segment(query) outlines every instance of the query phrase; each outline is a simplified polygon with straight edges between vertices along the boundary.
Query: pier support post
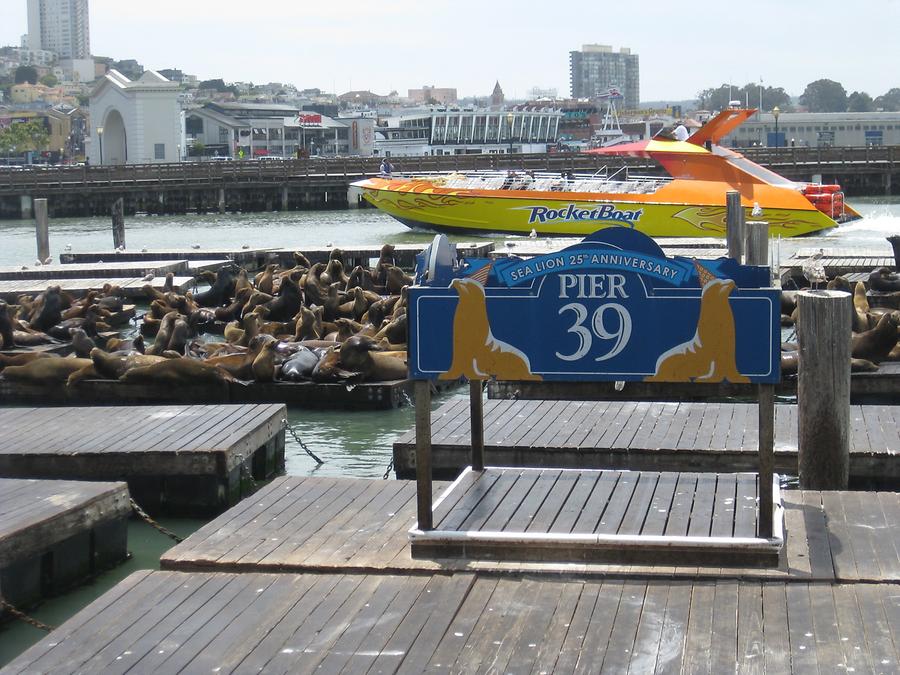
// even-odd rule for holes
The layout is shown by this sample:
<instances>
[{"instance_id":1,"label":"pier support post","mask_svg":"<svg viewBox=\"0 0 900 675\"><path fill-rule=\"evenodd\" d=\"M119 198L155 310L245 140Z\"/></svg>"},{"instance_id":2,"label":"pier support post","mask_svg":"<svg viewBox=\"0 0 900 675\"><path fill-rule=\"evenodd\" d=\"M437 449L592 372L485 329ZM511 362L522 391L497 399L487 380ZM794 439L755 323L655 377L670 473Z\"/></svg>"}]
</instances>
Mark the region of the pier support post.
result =
<instances>
[{"instance_id":1,"label":"pier support post","mask_svg":"<svg viewBox=\"0 0 900 675\"><path fill-rule=\"evenodd\" d=\"M48 204L46 198L38 198L33 201L36 232L37 258L43 264L50 256L48 218Z\"/></svg>"},{"instance_id":2,"label":"pier support post","mask_svg":"<svg viewBox=\"0 0 900 675\"><path fill-rule=\"evenodd\" d=\"M892 175L889 169L885 174L885 196L892 196Z\"/></svg>"},{"instance_id":3,"label":"pier support post","mask_svg":"<svg viewBox=\"0 0 900 675\"><path fill-rule=\"evenodd\" d=\"M771 538L773 534L774 507L773 502L774 448L774 427L775 389L773 384L761 384L758 389L758 493L759 503L758 537L763 538Z\"/></svg>"},{"instance_id":4,"label":"pier support post","mask_svg":"<svg viewBox=\"0 0 900 675\"><path fill-rule=\"evenodd\" d=\"M225 189L221 187L218 191L218 212L221 214L225 214L226 210L226 206Z\"/></svg>"},{"instance_id":5,"label":"pier support post","mask_svg":"<svg viewBox=\"0 0 900 675\"><path fill-rule=\"evenodd\" d=\"M432 508L432 457L431 434L431 382L427 380L415 380L414 389L415 405L417 499L417 507L418 529L424 531L433 529Z\"/></svg>"},{"instance_id":6,"label":"pier support post","mask_svg":"<svg viewBox=\"0 0 900 675\"><path fill-rule=\"evenodd\" d=\"M125 232L124 209L124 201L122 197L113 202L111 209L112 223L113 245L114 249L125 248Z\"/></svg>"},{"instance_id":7,"label":"pier support post","mask_svg":"<svg viewBox=\"0 0 900 675\"><path fill-rule=\"evenodd\" d=\"M281 190L281 211L287 211L289 206L289 190L287 186L283 186Z\"/></svg>"},{"instance_id":8,"label":"pier support post","mask_svg":"<svg viewBox=\"0 0 900 675\"><path fill-rule=\"evenodd\" d=\"M738 263L742 263L742 258L744 250L744 212L741 203L741 196L739 192L735 191L728 191L726 194L726 239L728 252L728 256L735 259Z\"/></svg>"},{"instance_id":9,"label":"pier support post","mask_svg":"<svg viewBox=\"0 0 900 675\"><path fill-rule=\"evenodd\" d=\"M471 464L474 471L484 471L484 433L482 388L483 382L480 380L471 380L469 383L470 397L471 453Z\"/></svg>"},{"instance_id":10,"label":"pier support post","mask_svg":"<svg viewBox=\"0 0 900 675\"><path fill-rule=\"evenodd\" d=\"M846 320L846 304L849 294L841 291L799 291L797 299L799 311L798 328L800 367L798 377L798 422L799 480L801 489L838 490L847 488L849 475L850 381L850 354L851 340L850 325Z\"/></svg>"},{"instance_id":11,"label":"pier support post","mask_svg":"<svg viewBox=\"0 0 900 675\"><path fill-rule=\"evenodd\" d=\"M33 201L30 195L20 195L20 216L22 220L28 220L33 218Z\"/></svg>"},{"instance_id":12,"label":"pier support post","mask_svg":"<svg viewBox=\"0 0 900 675\"><path fill-rule=\"evenodd\" d=\"M756 266L764 266L768 264L768 245L769 223L765 221L747 221L745 224L746 238L745 256L746 264Z\"/></svg>"}]
</instances>

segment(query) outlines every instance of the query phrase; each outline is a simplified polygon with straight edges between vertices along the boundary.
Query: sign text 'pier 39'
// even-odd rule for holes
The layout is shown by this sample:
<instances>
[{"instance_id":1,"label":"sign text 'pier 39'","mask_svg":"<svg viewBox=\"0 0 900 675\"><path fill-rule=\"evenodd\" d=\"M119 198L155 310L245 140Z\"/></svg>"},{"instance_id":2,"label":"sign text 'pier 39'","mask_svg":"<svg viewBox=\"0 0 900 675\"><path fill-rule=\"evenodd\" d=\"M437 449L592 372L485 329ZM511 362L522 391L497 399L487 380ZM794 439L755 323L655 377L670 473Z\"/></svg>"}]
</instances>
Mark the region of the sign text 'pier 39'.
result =
<instances>
[{"instance_id":1,"label":"sign text 'pier 39'","mask_svg":"<svg viewBox=\"0 0 900 675\"><path fill-rule=\"evenodd\" d=\"M526 259L466 260L459 266L435 248L448 245L438 237L421 258L416 283L410 290L410 372L414 379L595 380L682 382L776 383L780 380L780 309L778 289L770 287L769 268L739 265L734 259L699 260L677 256L669 259L652 238L628 228L601 229L570 248Z\"/></svg>"}]
</instances>

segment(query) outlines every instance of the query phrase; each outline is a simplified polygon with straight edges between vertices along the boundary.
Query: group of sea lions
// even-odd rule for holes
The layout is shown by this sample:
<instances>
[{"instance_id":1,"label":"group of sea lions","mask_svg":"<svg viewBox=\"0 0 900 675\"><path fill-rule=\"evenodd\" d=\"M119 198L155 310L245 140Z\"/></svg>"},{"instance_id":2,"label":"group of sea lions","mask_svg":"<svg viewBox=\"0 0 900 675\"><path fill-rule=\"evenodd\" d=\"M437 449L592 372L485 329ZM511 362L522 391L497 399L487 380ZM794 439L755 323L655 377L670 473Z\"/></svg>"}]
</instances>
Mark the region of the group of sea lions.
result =
<instances>
[{"instance_id":1,"label":"group of sea lions","mask_svg":"<svg viewBox=\"0 0 900 675\"><path fill-rule=\"evenodd\" d=\"M294 266L286 268L272 262L253 277L233 263L215 273L204 273L209 289L197 293L175 293L169 280L160 292L148 284L143 290L152 299L138 335L132 340L98 339L105 327L100 320L103 303L110 296L92 292L84 300L80 324L45 316L49 308L80 306L78 302L60 302L58 288L51 287L27 308L30 323L14 323L6 306L0 307L0 328L3 328L5 343L12 347L22 343L12 341L31 326L62 325L72 338L75 358L53 358L52 355L17 355L0 359L5 378L26 382L67 382L71 387L86 379L115 379L132 383L227 385L227 381L271 382L279 380L318 382L386 381L406 378L407 288L414 280L393 264L393 247L386 244L374 269L357 266L349 274L345 270L341 249L332 249L327 263L310 264L302 253L293 253ZM204 333L219 328L225 340L209 339ZM7 344L6 325L13 331Z\"/></svg>"},{"instance_id":2,"label":"group of sea lions","mask_svg":"<svg viewBox=\"0 0 900 675\"><path fill-rule=\"evenodd\" d=\"M845 278L839 276L827 282L827 289L844 291L852 295L852 311L849 305L847 315L851 330L851 371L856 372L872 372L878 369L878 364L885 361L900 361L900 311L884 307L871 307L865 285L858 281L853 288ZM799 315L797 307L796 292L781 291L781 323L785 326L797 326ZM781 355L781 369L783 374L795 374L799 366L799 346L795 343L783 343ZM873 274L883 278L889 275L898 276L886 268L881 268L870 275L870 287L874 287L872 281Z\"/></svg>"}]
</instances>

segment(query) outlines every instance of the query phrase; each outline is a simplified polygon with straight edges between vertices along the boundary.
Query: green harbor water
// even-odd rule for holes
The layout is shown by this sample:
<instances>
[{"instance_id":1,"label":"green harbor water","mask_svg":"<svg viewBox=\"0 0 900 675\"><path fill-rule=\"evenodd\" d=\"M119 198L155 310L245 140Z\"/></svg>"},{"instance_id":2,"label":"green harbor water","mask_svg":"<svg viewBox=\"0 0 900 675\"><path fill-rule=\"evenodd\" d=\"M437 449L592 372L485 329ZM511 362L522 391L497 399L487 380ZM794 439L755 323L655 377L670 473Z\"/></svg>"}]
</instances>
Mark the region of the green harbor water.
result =
<instances>
[{"instance_id":1,"label":"green harbor water","mask_svg":"<svg viewBox=\"0 0 900 675\"><path fill-rule=\"evenodd\" d=\"M361 210L191 216L137 216L126 219L126 240L129 248L187 248L198 243L202 248L285 247L301 250L306 247L365 245L379 246L384 243L428 243L435 235L425 232L413 232L388 216L370 209ZM414 411L411 405L388 411L319 411L289 409L288 422L306 446L325 462L318 466L289 433L286 439L287 474L381 478L390 462L393 440L414 425ZM47 601L29 613L46 624L59 625L135 570L158 569L160 555L175 543L141 522L132 521L129 528L129 549L133 556L125 563L67 594ZM884 237L900 233L900 198L855 199L851 202L864 216L863 220L840 227L820 236L774 242L773 249L783 260L799 248L836 247L889 249ZM55 256L68 247L73 251L111 250L110 221L106 218L51 220L51 253ZM0 266L32 264L35 257L34 227L32 221L0 221ZM0 625L0 666L46 635L42 631L14 620ZM167 519L162 523L184 537L204 524L197 520ZM435 409L454 396L467 396L465 389L434 396ZM517 237L483 237L501 245ZM476 237L454 237L452 241L475 241Z\"/></svg>"}]
</instances>

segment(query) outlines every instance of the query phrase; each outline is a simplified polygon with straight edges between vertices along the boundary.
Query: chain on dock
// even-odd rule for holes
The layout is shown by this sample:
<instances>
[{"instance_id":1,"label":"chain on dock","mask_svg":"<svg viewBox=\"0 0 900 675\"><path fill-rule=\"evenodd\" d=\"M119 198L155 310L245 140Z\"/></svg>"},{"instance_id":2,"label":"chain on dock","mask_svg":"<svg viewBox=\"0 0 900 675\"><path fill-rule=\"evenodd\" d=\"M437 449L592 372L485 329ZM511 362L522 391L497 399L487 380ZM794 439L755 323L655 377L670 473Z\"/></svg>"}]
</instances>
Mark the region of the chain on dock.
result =
<instances>
[{"instance_id":1,"label":"chain on dock","mask_svg":"<svg viewBox=\"0 0 900 675\"><path fill-rule=\"evenodd\" d=\"M383 475L383 479L386 480L388 479L392 470L394 466L394 461L393 456L392 456L386 470Z\"/></svg>"},{"instance_id":2,"label":"chain on dock","mask_svg":"<svg viewBox=\"0 0 900 675\"><path fill-rule=\"evenodd\" d=\"M300 446L318 465L322 465L325 462L322 460L310 450L295 430L294 428L287 424L285 424L286 429L288 430L293 438Z\"/></svg>"},{"instance_id":3,"label":"chain on dock","mask_svg":"<svg viewBox=\"0 0 900 675\"><path fill-rule=\"evenodd\" d=\"M132 508L137 515L149 525L163 534L171 538L178 543L182 542L183 538L161 525L150 517L134 500L133 498L129 498Z\"/></svg>"},{"instance_id":4,"label":"chain on dock","mask_svg":"<svg viewBox=\"0 0 900 675\"><path fill-rule=\"evenodd\" d=\"M1 608L13 617L26 623L40 630L49 632L55 629L53 627L29 616L16 608L5 600L0 597L0 608Z\"/></svg>"}]
</instances>

